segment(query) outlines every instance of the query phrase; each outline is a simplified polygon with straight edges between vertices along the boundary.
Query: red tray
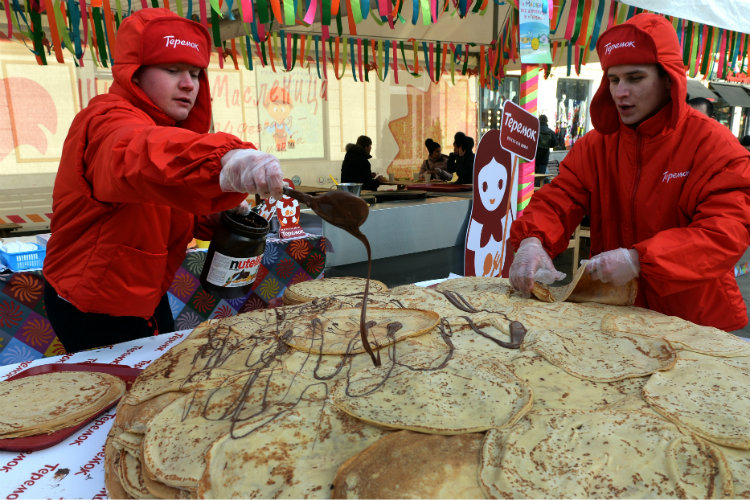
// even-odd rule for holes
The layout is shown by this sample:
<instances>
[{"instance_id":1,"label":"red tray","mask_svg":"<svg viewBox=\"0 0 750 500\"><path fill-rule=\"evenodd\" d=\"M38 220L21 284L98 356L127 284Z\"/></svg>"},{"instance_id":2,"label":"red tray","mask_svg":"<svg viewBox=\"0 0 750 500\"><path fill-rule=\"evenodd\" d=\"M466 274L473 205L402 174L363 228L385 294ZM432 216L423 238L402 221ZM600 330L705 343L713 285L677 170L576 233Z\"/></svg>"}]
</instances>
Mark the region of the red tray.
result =
<instances>
[{"instance_id":1,"label":"red tray","mask_svg":"<svg viewBox=\"0 0 750 500\"><path fill-rule=\"evenodd\" d=\"M470 191L474 188L472 184L450 184L429 183L425 184L411 184L406 186L406 189L411 190L420 190L438 192L453 192Z\"/></svg>"},{"instance_id":2,"label":"red tray","mask_svg":"<svg viewBox=\"0 0 750 500\"><path fill-rule=\"evenodd\" d=\"M86 371L107 373L118 377L125 381L128 390L142 369L127 366L97 363L74 363L68 364L52 363L29 368L5 380L14 380L42 374L67 371ZM61 442L85 426L92 420L112 408L118 401L114 401L113 403L99 412L90 416L90 418L77 425L61 429L52 433L18 438L0 439L0 450L15 451L30 451L43 449Z\"/></svg>"}]
</instances>

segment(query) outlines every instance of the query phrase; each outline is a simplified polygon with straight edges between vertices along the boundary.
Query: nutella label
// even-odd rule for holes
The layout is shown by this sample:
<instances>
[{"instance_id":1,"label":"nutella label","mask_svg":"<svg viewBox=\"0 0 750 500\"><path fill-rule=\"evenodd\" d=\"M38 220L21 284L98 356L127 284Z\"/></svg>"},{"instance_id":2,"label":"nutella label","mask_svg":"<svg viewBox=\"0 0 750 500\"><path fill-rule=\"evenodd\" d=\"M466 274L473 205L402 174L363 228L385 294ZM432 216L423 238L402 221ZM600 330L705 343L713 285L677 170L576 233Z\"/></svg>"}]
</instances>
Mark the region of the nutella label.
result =
<instances>
[{"instance_id":1,"label":"nutella label","mask_svg":"<svg viewBox=\"0 0 750 500\"><path fill-rule=\"evenodd\" d=\"M248 285L254 282L262 259L263 254L254 257L244 258L231 257L215 251L212 259L210 268L206 277L206 281L214 285L222 287L240 287Z\"/></svg>"}]
</instances>

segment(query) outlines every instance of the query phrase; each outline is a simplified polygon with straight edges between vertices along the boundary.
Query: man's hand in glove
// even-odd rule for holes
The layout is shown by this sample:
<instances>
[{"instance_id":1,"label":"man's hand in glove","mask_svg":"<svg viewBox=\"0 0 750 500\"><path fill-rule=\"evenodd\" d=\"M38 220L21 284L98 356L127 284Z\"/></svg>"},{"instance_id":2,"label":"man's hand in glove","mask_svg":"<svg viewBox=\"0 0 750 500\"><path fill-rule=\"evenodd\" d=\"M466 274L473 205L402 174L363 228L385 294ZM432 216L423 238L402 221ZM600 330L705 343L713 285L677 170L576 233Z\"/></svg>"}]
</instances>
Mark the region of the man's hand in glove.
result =
<instances>
[{"instance_id":1,"label":"man's hand in glove","mask_svg":"<svg viewBox=\"0 0 750 500\"><path fill-rule=\"evenodd\" d=\"M549 256L542 246L541 241L535 237L530 237L522 240L509 271L509 276L511 284L525 296L529 296L535 281L539 281L545 284L550 284L554 282L565 278L566 275L556 270Z\"/></svg>"},{"instance_id":2,"label":"man's hand in glove","mask_svg":"<svg viewBox=\"0 0 750 500\"><path fill-rule=\"evenodd\" d=\"M265 198L272 196L280 200L282 194L283 182L283 177L278 159L274 155L251 149L236 149L228 152L221 158L222 168L219 181L222 191L228 192L256 193Z\"/></svg>"},{"instance_id":3,"label":"man's hand in glove","mask_svg":"<svg viewBox=\"0 0 750 500\"><path fill-rule=\"evenodd\" d=\"M634 249L619 248L614 250L606 251L594 256L588 261L586 269L593 279L599 280L605 283L611 283L617 286L622 286L634 278L639 277L640 266L638 252Z\"/></svg>"}]
</instances>

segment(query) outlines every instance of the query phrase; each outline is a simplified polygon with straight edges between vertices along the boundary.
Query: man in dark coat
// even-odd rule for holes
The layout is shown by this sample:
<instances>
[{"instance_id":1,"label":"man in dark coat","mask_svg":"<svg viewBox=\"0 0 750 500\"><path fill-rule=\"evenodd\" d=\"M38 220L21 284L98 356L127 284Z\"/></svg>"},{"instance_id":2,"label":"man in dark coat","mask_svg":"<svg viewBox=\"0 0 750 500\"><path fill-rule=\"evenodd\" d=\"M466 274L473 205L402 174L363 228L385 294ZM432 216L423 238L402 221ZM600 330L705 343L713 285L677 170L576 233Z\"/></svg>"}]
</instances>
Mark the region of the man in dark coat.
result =
<instances>
[{"instance_id":1,"label":"man in dark coat","mask_svg":"<svg viewBox=\"0 0 750 500\"><path fill-rule=\"evenodd\" d=\"M535 174L543 174L547 173L547 165L549 161L550 149L556 146L556 136L553 130L548 127L548 118L544 115L540 115L539 120L540 123L539 138L535 160Z\"/></svg>"},{"instance_id":2,"label":"man in dark coat","mask_svg":"<svg viewBox=\"0 0 750 500\"><path fill-rule=\"evenodd\" d=\"M377 176L372 172L369 160L372 156L370 154L372 146L372 140L367 136L362 135L358 137L355 145L350 143L346 145L346 154L341 167L341 182L348 183L362 183L362 189L367 190L377 190L380 184L387 180L382 176Z\"/></svg>"},{"instance_id":3,"label":"man in dark coat","mask_svg":"<svg viewBox=\"0 0 750 500\"><path fill-rule=\"evenodd\" d=\"M457 132L454 136L454 152L449 155L447 165L448 172L457 174L458 178L455 183L458 184L473 184L473 175L474 153L473 154L474 139L465 135L463 132Z\"/></svg>"}]
</instances>

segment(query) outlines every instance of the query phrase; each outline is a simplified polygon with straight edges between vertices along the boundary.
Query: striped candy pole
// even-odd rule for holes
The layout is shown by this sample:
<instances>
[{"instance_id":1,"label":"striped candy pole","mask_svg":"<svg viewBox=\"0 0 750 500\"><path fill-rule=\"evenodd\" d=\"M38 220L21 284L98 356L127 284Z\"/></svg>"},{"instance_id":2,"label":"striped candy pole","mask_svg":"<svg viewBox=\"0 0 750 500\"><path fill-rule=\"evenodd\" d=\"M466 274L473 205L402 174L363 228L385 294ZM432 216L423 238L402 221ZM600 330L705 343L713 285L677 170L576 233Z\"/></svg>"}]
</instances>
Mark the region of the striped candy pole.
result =
<instances>
[{"instance_id":1,"label":"striped candy pole","mask_svg":"<svg viewBox=\"0 0 750 500\"><path fill-rule=\"evenodd\" d=\"M521 69L520 92L520 105L527 111L535 115L537 114L537 103L538 83L540 71L540 66L536 65L521 64ZM534 189L534 161L520 164L520 169L518 193L518 217L522 214L524 209L528 204L533 193Z\"/></svg>"}]
</instances>

